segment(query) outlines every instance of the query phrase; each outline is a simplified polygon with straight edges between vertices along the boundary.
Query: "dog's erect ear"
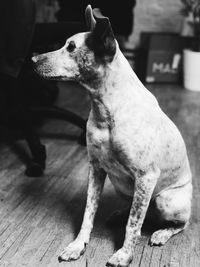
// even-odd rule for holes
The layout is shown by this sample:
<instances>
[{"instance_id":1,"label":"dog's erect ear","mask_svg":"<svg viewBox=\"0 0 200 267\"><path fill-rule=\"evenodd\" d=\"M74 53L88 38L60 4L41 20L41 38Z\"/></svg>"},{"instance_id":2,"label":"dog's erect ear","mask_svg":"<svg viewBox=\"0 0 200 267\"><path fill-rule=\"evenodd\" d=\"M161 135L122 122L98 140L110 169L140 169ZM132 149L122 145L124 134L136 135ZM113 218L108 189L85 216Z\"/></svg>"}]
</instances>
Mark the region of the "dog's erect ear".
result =
<instances>
[{"instance_id":1,"label":"dog's erect ear","mask_svg":"<svg viewBox=\"0 0 200 267\"><path fill-rule=\"evenodd\" d=\"M100 10L96 8L94 9L93 10L93 14L96 21L96 23L95 27L93 31L93 36L96 41L95 42L95 48L98 52L99 54L103 54L108 57L108 59L112 60L115 54L116 50L116 44L112 28L108 17L103 16Z\"/></svg>"},{"instance_id":2,"label":"dog's erect ear","mask_svg":"<svg viewBox=\"0 0 200 267\"><path fill-rule=\"evenodd\" d=\"M109 18L103 16L100 10L101 9L96 8L92 10L90 4L86 9L86 20L87 26L89 23L90 27L88 28L92 29L91 40L92 48L96 55L100 55L98 56L103 59L103 58L109 60L107 61L112 61L116 51L116 44L114 36L109 19Z\"/></svg>"},{"instance_id":3,"label":"dog's erect ear","mask_svg":"<svg viewBox=\"0 0 200 267\"><path fill-rule=\"evenodd\" d=\"M89 5L86 7L85 14L86 26L88 31L93 31L95 27L96 23L96 21L93 15L93 11L92 10L91 5Z\"/></svg>"}]
</instances>

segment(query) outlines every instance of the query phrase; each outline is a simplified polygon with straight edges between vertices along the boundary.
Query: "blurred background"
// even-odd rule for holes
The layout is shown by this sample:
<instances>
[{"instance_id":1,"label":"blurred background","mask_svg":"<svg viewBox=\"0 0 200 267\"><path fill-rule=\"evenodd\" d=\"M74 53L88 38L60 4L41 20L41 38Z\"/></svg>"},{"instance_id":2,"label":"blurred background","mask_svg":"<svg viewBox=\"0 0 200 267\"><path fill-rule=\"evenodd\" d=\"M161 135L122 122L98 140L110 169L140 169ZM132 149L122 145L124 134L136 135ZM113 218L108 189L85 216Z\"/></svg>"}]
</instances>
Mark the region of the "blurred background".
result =
<instances>
[{"instance_id":1,"label":"blurred background","mask_svg":"<svg viewBox=\"0 0 200 267\"><path fill-rule=\"evenodd\" d=\"M79 230L85 205L87 187L88 161L86 145L86 125L90 107L90 97L83 87L74 82L56 82L42 79L35 73L30 59L34 55L54 50L63 46L67 38L76 33L86 31L84 14L87 4L100 8L103 14L109 18L115 35L122 51L133 69L149 91L154 94L163 110L179 128L185 141L194 179L194 199L191 223L187 230L174 237L163 247L148 247L149 235L154 225L148 225L142 229L142 238L136 243L133 262L130 266L139 267L143 266L160 267L168 266L175 267L200 267L199 251L200 245L200 163L200 32L200 0L73 0L0 0L0 204L0 266L19 267L60 267L57 257L64 247L75 237ZM80 260L70 266L102 267L113 252L123 244L125 224L109 228L105 221L112 211L125 207L127 203L117 195L111 183L107 180L91 240L86 253Z\"/></svg>"},{"instance_id":2,"label":"blurred background","mask_svg":"<svg viewBox=\"0 0 200 267\"><path fill-rule=\"evenodd\" d=\"M129 3L129 7L132 3L132 8L131 12L135 13L133 18L132 16L132 22L134 25L134 31L131 32L128 41L126 45L131 48L134 48L139 45L140 39L140 33L144 31L150 32L154 31L161 32L174 32L179 33L181 30L184 17L182 10L184 7L184 3L179 0L150 0L152 1L144 0L139 0L135 6L134 1L124 1L119 4L123 12L123 5L126 5L126 2ZM66 1L58 0L37 0L37 4L38 8L37 13L37 22L53 22L57 20L58 13L65 13L61 10L63 2L65 2L65 6L66 15L61 16L67 20L67 14L71 12L70 4ZM79 19L84 17L80 11L80 7L73 9L71 14L76 13L73 18L77 18L77 10L80 15ZM121 13L121 17L118 12L119 20L122 24L125 14ZM113 13L116 11L115 7L116 3L111 1ZM81 5L83 9L86 6L83 0ZM73 6L78 7L78 1L74 1L76 4ZM97 5L93 5L93 7L98 7L98 1L95 1ZM99 1L100 6L103 1ZM92 4L93 1L87 1Z\"/></svg>"}]
</instances>

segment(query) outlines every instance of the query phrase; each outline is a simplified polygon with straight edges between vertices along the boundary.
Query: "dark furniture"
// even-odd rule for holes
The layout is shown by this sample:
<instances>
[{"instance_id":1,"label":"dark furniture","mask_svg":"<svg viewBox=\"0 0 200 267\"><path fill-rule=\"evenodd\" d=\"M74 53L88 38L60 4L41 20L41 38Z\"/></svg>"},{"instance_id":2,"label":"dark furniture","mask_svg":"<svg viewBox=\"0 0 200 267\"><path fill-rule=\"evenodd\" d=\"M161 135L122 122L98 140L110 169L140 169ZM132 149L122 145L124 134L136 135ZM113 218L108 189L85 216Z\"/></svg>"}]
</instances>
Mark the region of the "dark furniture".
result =
<instances>
[{"instance_id":1,"label":"dark furniture","mask_svg":"<svg viewBox=\"0 0 200 267\"><path fill-rule=\"evenodd\" d=\"M13 78L6 75L0 75L1 84L5 85L1 87L0 94L0 123L13 130L17 129L22 132L22 136L27 141L32 157L28 162L26 171L26 175L29 176L37 177L42 175L45 168L46 156L46 150L44 145L40 143L40 138L36 131L38 125L40 125L48 118L63 120L72 123L83 130L79 140L80 144L86 145L86 139L85 135L86 131L86 121L82 118L69 110L58 107L54 105L56 99L59 93L59 90L56 83L43 80L39 76L34 73L31 62L31 58L34 53L45 53L51 50L57 49L63 45L68 37L74 34L85 30L85 24L78 22L64 22L62 23L48 23L36 24L35 31L31 47L19 76L17 78Z\"/></svg>"},{"instance_id":2,"label":"dark furniture","mask_svg":"<svg viewBox=\"0 0 200 267\"><path fill-rule=\"evenodd\" d=\"M85 24L80 22L75 22L67 22L45 23L37 23L35 27L35 31L33 41L31 46L30 53L28 60L29 61L31 56L35 53L45 53L52 50L58 49L63 46L67 38L71 36L76 33L85 31ZM37 104L30 107L30 111L38 118L47 118L63 120L71 123L82 129L82 133L78 141L83 145L87 144L86 143L86 121L75 113L63 108L58 107L51 103L51 105ZM35 164L33 161L27 170L26 169L26 174L30 176L34 175L35 176L40 175L40 171L35 171ZM49 85L46 88L47 91L52 90L55 98L56 98L56 93L57 89L56 84L57 83L47 82L45 83Z\"/></svg>"}]
</instances>

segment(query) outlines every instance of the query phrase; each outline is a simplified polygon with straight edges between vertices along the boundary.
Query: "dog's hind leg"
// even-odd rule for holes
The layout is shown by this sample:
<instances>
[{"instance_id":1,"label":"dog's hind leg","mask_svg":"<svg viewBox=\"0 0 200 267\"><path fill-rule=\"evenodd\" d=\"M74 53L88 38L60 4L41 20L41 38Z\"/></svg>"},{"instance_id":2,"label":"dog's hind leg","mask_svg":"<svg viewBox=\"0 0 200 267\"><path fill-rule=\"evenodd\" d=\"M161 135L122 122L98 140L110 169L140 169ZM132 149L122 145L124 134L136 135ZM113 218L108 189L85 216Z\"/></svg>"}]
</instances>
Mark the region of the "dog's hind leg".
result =
<instances>
[{"instance_id":1,"label":"dog's hind leg","mask_svg":"<svg viewBox=\"0 0 200 267\"><path fill-rule=\"evenodd\" d=\"M191 182L181 187L168 189L169 190L164 191L156 197L155 201L156 211L163 222L166 222L169 226L164 229L161 229L153 233L150 239L150 245L164 245L168 241L170 237L178 233L187 227L189 221L191 210L192 186Z\"/></svg>"},{"instance_id":2,"label":"dog's hind leg","mask_svg":"<svg viewBox=\"0 0 200 267\"><path fill-rule=\"evenodd\" d=\"M135 178L135 191L126 228L126 231L124 243L121 249L114 253L114 254L107 263L107 266L116 267L116 266L120 267L124 267L129 265L132 260L133 256L133 252L135 244L137 238L140 234L142 225L149 205L151 197L158 179L160 175L160 170L157 168L152 166L148 172L139 177Z\"/></svg>"},{"instance_id":3,"label":"dog's hind leg","mask_svg":"<svg viewBox=\"0 0 200 267\"><path fill-rule=\"evenodd\" d=\"M166 228L164 229L158 230L152 234L151 239L150 237L150 242L149 242L151 246L155 245L160 246L164 245L173 235L177 234L183 230L187 227L188 223L184 223L184 224Z\"/></svg>"},{"instance_id":4,"label":"dog's hind leg","mask_svg":"<svg viewBox=\"0 0 200 267\"><path fill-rule=\"evenodd\" d=\"M99 201L103 188L103 187L105 180L106 174L104 170L99 168L96 164L90 164L89 175L89 179L87 195L87 201L82 224L81 229L76 239L65 248L61 254L58 259L60 261L66 261L75 260L79 258L84 252L89 241L91 232L93 227L93 224Z\"/></svg>"}]
</instances>

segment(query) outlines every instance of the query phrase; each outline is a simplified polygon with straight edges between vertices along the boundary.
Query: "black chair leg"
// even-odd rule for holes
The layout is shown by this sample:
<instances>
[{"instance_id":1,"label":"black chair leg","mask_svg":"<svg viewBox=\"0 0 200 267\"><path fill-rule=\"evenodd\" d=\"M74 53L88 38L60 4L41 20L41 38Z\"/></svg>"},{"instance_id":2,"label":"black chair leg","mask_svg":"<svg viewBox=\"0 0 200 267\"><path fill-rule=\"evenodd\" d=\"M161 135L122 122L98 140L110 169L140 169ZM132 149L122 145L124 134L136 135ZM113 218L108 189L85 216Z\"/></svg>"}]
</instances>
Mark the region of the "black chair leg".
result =
<instances>
[{"instance_id":1,"label":"black chair leg","mask_svg":"<svg viewBox=\"0 0 200 267\"><path fill-rule=\"evenodd\" d=\"M30 177L38 177L42 175L44 171L46 163L46 150L44 145L40 143L40 138L27 121L23 119L19 121L19 126L28 145L30 149L32 155L32 159L31 160L28 164L26 169L25 174Z\"/></svg>"}]
</instances>

